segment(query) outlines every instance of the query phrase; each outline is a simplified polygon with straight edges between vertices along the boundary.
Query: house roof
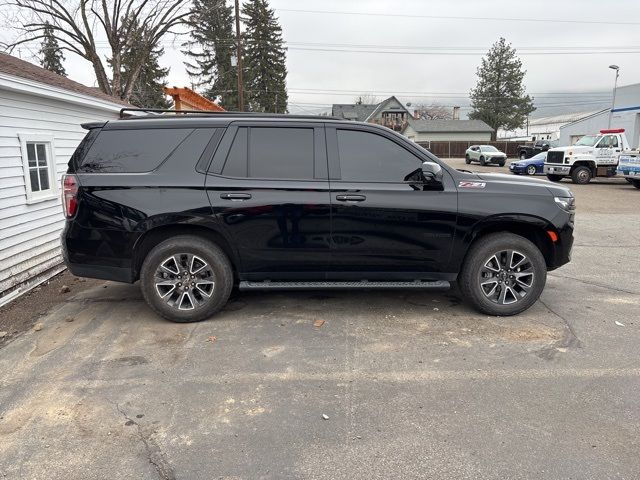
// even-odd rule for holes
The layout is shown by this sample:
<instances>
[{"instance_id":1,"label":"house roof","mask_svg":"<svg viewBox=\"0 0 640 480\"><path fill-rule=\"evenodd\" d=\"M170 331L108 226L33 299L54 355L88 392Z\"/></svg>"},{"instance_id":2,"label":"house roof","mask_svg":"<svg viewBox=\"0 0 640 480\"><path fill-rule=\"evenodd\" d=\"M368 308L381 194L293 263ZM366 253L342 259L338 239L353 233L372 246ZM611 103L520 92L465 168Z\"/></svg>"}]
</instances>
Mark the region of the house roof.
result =
<instances>
[{"instance_id":1,"label":"house roof","mask_svg":"<svg viewBox=\"0 0 640 480\"><path fill-rule=\"evenodd\" d=\"M85 95L104 101L129 107L133 106L127 102L110 96L93 87L86 86L26 61L7 54L0 52L0 73L22 78L73 92Z\"/></svg>"},{"instance_id":2,"label":"house roof","mask_svg":"<svg viewBox=\"0 0 640 480\"><path fill-rule=\"evenodd\" d=\"M423 133L448 133L493 132L492 128L484 122L480 120L417 120L410 117L409 119L408 126L411 126L416 132Z\"/></svg>"},{"instance_id":3,"label":"house roof","mask_svg":"<svg viewBox=\"0 0 640 480\"><path fill-rule=\"evenodd\" d=\"M364 121L375 111L379 104L334 104L332 107L332 116L348 120L359 121Z\"/></svg>"}]
</instances>

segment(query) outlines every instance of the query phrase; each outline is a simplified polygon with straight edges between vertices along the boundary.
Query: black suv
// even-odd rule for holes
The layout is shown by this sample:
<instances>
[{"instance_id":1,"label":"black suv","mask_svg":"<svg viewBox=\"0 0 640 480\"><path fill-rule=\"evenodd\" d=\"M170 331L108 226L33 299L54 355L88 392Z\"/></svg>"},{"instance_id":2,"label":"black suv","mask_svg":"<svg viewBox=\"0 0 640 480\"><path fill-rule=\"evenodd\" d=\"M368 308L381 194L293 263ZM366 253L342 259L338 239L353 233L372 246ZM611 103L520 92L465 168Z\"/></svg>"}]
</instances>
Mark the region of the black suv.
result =
<instances>
[{"instance_id":1,"label":"black suv","mask_svg":"<svg viewBox=\"0 0 640 480\"><path fill-rule=\"evenodd\" d=\"M147 303L159 314L178 323L208 318L223 307L233 289L406 288L413 289L446 288L456 281L464 298L482 313L511 316L528 308L537 300L545 284L546 272L569 262L573 238L574 198L569 189L547 181L455 170L413 142L384 127L323 117L217 113L213 114L151 115L84 125L88 133L71 158L62 184L66 222L62 240L66 264L74 275L132 283L138 280Z\"/></svg>"}]
</instances>

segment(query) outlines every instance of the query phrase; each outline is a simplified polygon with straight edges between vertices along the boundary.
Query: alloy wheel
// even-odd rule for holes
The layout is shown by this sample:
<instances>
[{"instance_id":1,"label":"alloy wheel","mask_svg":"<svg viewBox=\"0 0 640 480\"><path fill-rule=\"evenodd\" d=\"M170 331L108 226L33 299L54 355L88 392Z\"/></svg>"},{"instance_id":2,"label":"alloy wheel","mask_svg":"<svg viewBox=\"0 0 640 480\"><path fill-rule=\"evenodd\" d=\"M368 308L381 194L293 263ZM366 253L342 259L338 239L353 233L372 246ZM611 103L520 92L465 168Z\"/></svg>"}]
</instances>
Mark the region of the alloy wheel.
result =
<instances>
[{"instance_id":1,"label":"alloy wheel","mask_svg":"<svg viewBox=\"0 0 640 480\"><path fill-rule=\"evenodd\" d=\"M501 305L508 305L513 304L521 300L531 291L534 281L534 273L533 264L527 256L515 250L503 250L496 253L485 261L480 271L480 287L485 297L494 303Z\"/></svg>"},{"instance_id":2,"label":"alloy wheel","mask_svg":"<svg viewBox=\"0 0 640 480\"><path fill-rule=\"evenodd\" d=\"M529 165L531 166L527 167L527 173L530 175L534 175L536 172L536 167L533 165Z\"/></svg>"},{"instance_id":3,"label":"alloy wheel","mask_svg":"<svg viewBox=\"0 0 640 480\"><path fill-rule=\"evenodd\" d=\"M206 303L212 296L215 286L215 276L211 267L205 260L198 256L187 253L179 253L167 258L159 264L154 275L154 284L157 295L171 307L180 310L192 310Z\"/></svg>"}]
</instances>

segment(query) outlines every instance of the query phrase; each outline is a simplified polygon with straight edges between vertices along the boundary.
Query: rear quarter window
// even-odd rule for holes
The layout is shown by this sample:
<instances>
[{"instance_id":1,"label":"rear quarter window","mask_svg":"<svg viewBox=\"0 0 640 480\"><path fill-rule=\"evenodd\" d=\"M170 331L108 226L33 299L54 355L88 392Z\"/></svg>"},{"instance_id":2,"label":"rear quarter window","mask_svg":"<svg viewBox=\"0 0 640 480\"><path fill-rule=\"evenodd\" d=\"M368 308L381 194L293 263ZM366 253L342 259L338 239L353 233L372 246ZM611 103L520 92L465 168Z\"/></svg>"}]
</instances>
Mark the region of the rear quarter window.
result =
<instances>
[{"instance_id":1,"label":"rear quarter window","mask_svg":"<svg viewBox=\"0 0 640 480\"><path fill-rule=\"evenodd\" d=\"M82 173L140 173L152 171L161 165L168 156L189 136L193 129L135 129L131 130L102 130L97 137L76 171Z\"/></svg>"}]
</instances>

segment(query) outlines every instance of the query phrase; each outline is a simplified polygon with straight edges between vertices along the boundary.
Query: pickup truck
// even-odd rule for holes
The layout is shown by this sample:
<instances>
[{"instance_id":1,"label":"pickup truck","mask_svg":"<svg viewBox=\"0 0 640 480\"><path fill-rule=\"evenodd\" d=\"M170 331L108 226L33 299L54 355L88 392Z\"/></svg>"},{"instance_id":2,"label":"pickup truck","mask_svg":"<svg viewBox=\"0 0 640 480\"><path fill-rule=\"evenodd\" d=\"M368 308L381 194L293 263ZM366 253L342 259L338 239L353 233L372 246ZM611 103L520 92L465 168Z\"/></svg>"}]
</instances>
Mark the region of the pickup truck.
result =
<instances>
[{"instance_id":1,"label":"pickup truck","mask_svg":"<svg viewBox=\"0 0 640 480\"><path fill-rule=\"evenodd\" d=\"M520 145L517 147L519 154L519 159L524 160L533 157L539 153L547 151L551 148L557 146L557 142L549 140L540 140L531 145Z\"/></svg>"},{"instance_id":2,"label":"pickup truck","mask_svg":"<svg viewBox=\"0 0 640 480\"><path fill-rule=\"evenodd\" d=\"M635 151L625 152L620 155L618 161L617 174L622 176L637 189L640 189L640 149Z\"/></svg>"},{"instance_id":3,"label":"pickup truck","mask_svg":"<svg viewBox=\"0 0 640 480\"><path fill-rule=\"evenodd\" d=\"M568 176L577 184L587 184L593 177L610 177L616 175L616 168L618 164L618 158L622 152L631 151L630 146L623 129L603 129L599 134L585 135L573 146L552 148L547 153L547 158L544 165L544 172L549 180L557 182Z\"/></svg>"}]
</instances>

